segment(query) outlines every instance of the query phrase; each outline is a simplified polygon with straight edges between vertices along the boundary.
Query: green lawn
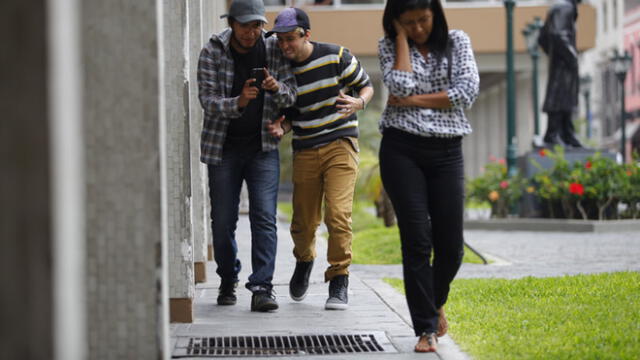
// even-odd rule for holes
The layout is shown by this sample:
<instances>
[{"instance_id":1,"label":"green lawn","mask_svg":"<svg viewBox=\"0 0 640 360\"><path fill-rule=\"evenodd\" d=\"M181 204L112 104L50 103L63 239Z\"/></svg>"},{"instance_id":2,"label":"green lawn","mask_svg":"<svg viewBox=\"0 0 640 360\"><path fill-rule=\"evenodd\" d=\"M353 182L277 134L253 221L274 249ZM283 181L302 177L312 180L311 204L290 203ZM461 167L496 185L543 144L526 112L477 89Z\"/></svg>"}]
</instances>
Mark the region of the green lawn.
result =
<instances>
[{"instance_id":1,"label":"green lawn","mask_svg":"<svg viewBox=\"0 0 640 360\"><path fill-rule=\"evenodd\" d=\"M383 227L372 228L354 233L353 246L353 263L358 264L400 264L402 260L399 233L397 226L389 228ZM465 245L465 252L463 262L481 264L483 263L481 259L469 249Z\"/></svg>"},{"instance_id":2,"label":"green lawn","mask_svg":"<svg viewBox=\"0 0 640 360\"><path fill-rule=\"evenodd\" d=\"M352 216L352 225L354 236L352 245L353 259L353 264L400 264L402 260L400 246L399 232L397 226L388 228L384 226L382 220L373 215L367 208L368 204L362 201L355 201ZM483 264L481 259L467 248L462 262ZM278 206L279 211L290 219L292 211L291 204L280 202Z\"/></svg>"},{"instance_id":3,"label":"green lawn","mask_svg":"<svg viewBox=\"0 0 640 360\"><path fill-rule=\"evenodd\" d=\"M640 272L620 272L594 275L569 276L553 278L526 278L515 280L491 279L463 279L454 281L447 306L447 313L450 325L450 334L459 345L475 359L640 359ZM384 279L402 292L402 279Z\"/></svg>"},{"instance_id":4,"label":"green lawn","mask_svg":"<svg viewBox=\"0 0 640 360\"><path fill-rule=\"evenodd\" d=\"M278 212L285 216L288 220L290 222L291 222L292 212L292 206L291 202L278 202L277 206Z\"/></svg>"}]
</instances>

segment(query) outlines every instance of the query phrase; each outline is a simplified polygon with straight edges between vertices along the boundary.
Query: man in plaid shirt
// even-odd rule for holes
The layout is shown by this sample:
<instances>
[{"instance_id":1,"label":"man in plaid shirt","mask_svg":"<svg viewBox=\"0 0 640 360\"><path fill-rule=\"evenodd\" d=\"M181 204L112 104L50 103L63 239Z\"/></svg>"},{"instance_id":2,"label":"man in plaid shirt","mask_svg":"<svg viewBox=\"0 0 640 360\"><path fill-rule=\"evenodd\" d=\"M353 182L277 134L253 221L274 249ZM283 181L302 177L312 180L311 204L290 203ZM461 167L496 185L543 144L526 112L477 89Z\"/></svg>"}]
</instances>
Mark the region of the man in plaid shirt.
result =
<instances>
[{"instance_id":1,"label":"man in plaid shirt","mask_svg":"<svg viewBox=\"0 0 640 360\"><path fill-rule=\"evenodd\" d=\"M235 239L235 231L238 218L239 199L242 183L246 181L249 195L252 242L252 272L245 286L253 293L251 305L251 311L271 311L278 308L272 289L277 240L276 227L276 209L279 178L279 156L277 147L279 140L268 133L267 126L277 117L280 108L291 106L295 100L295 79L288 61L283 58L275 39L265 39L263 27L266 22L263 0L233 0L227 15L229 27L218 34L214 34L201 51L198 67L199 98L205 113L204 123L201 137L201 159L208 167L214 254L221 283L217 300L218 305L234 305L236 301L235 291L241 266L237 256L237 245ZM257 82L259 76L264 74L264 80Z\"/></svg>"}]
</instances>

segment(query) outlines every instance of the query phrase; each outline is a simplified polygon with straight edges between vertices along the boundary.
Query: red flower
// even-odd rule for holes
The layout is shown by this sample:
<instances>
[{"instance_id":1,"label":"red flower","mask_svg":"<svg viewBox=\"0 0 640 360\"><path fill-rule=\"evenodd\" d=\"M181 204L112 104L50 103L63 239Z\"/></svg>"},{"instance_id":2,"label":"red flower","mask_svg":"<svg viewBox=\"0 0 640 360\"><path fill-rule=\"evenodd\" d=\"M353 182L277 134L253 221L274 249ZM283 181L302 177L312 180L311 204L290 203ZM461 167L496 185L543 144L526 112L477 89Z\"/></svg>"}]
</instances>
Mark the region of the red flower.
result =
<instances>
[{"instance_id":1,"label":"red flower","mask_svg":"<svg viewBox=\"0 0 640 360\"><path fill-rule=\"evenodd\" d=\"M509 185L508 181L504 180L506 181L501 181L499 185L502 189L506 189Z\"/></svg>"},{"instance_id":2,"label":"red flower","mask_svg":"<svg viewBox=\"0 0 640 360\"><path fill-rule=\"evenodd\" d=\"M539 152L539 154L541 157L545 157L547 154L545 149L541 149Z\"/></svg>"},{"instance_id":3,"label":"red flower","mask_svg":"<svg viewBox=\"0 0 640 360\"><path fill-rule=\"evenodd\" d=\"M498 162L500 165L504 165L506 164L505 159L502 158L498 160Z\"/></svg>"},{"instance_id":4,"label":"red flower","mask_svg":"<svg viewBox=\"0 0 640 360\"><path fill-rule=\"evenodd\" d=\"M572 195L573 194L581 196L584 194L584 187L582 184L578 183L571 183L569 186L569 191Z\"/></svg>"},{"instance_id":5,"label":"red flower","mask_svg":"<svg viewBox=\"0 0 640 360\"><path fill-rule=\"evenodd\" d=\"M590 169L592 166L592 164L588 159L585 164L585 168L588 169Z\"/></svg>"}]
</instances>

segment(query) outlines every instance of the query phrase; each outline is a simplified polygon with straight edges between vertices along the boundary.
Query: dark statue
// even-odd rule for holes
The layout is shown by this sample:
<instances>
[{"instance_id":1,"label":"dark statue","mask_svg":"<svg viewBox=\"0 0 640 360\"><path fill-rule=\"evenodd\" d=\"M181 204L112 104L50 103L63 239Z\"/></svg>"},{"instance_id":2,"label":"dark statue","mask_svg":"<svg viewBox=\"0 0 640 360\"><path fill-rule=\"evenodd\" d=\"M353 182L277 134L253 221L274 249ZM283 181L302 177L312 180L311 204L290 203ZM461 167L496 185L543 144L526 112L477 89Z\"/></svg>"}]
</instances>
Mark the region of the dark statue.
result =
<instances>
[{"instance_id":1,"label":"dark statue","mask_svg":"<svg viewBox=\"0 0 640 360\"><path fill-rule=\"evenodd\" d=\"M548 56L549 60L549 73L545 98L542 110L548 115L548 126L543 140L547 146L552 146L557 144L574 147L583 147L576 137L572 120L573 109L578 105L579 85L578 58L576 46L576 35L575 22L577 18L577 0L556 0L549 10L538 40L539 44Z\"/></svg>"}]
</instances>

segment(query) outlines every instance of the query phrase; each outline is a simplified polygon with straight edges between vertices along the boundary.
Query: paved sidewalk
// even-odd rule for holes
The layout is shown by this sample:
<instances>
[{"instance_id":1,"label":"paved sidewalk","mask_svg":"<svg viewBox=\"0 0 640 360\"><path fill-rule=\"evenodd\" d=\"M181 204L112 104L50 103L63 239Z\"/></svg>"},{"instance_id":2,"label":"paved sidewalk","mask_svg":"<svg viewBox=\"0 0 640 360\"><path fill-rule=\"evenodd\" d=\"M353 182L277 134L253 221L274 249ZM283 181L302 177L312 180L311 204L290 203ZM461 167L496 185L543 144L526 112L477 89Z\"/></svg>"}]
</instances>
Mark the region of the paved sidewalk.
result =
<instances>
[{"instance_id":1,"label":"paved sidewalk","mask_svg":"<svg viewBox=\"0 0 640 360\"><path fill-rule=\"evenodd\" d=\"M217 306L216 301L219 279L215 272L215 263L209 261L207 271L209 282L197 285L194 309L195 319L194 324L171 324L172 351L179 337L190 336L214 337L224 336L343 334L384 332L396 352L390 353L378 353L277 357L277 359L362 359L374 356L379 359L394 359L449 360L468 359L448 336L440 338L438 354L417 354L412 351L417 339L413 334L404 297L377 277L369 276L361 271L352 271L350 278L349 300L351 306L345 311L324 311L324 303L327 297L327 284L323 282L323 274L326 267L326 245L323 240L318 243L318 256L312 273L309 293L303 302L292 301L288 294L288 282L295 266L295 261L292 252L292 244L287 223L278 223L278 250L274 282L274 287L280 308L274 313L250 313L251 293L243 287L250 272L250 237L248 216L241 214L236 235L239 243L239 255L243 266L238 291L238 303L234 306Z\"/></svg>"},{"instance_id":2,"label":"paved sidewalk","mask_svg":"<svg viewBox=\"0 0 640 360\"><path fill-rule=\"evenodd\" d=\"M589 233L498 231L466 230L464 239L478 251L496 261L490 266L475 264L463 264L456 278L520 278L528 276L543 277L625 271L640 271L640 232L596 233ZM402 265L353 265L353 271L359 273L365 279L377 279L381 277L395 277L402 278Z\"/></svg>"}]
</instances>

